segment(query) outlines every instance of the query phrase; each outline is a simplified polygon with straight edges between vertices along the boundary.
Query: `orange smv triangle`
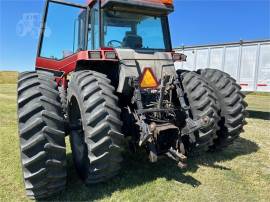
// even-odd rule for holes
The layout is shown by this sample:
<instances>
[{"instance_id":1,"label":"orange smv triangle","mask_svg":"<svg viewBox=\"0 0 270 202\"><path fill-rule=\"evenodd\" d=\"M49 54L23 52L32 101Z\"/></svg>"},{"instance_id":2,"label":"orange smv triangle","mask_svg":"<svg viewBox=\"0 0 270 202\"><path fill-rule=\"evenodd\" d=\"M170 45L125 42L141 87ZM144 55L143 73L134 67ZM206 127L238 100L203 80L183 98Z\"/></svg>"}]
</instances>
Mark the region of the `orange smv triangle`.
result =
<instances>
[{"instance_id":1,"label":"orange smv triangle","mask_svg":"<svg viewBox=\"0 0 270 202\"><path fill-rule=\"evenodd\" d=\"M145 68L142 75L141 74L140 83L140 87L143 88L156 88L158 85L158 83L155 76L154 75L151 68Z\"/></svg>"}]
</instances>

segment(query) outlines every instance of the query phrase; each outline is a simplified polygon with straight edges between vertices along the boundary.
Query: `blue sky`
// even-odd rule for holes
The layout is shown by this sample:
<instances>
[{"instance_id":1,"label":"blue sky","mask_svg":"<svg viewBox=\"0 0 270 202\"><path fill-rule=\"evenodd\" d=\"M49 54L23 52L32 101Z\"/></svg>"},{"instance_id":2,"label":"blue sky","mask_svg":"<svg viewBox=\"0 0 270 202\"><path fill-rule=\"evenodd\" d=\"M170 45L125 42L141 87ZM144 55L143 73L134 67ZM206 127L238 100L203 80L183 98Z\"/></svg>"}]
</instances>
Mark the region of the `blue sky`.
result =
<instances>
[{"instance_id":1,"label":"blue sky","mask_svg":"<svg viewBox=\"0 0 270 202\"><path fill-rule=\"evenodd\" d=\"M270 0L238 0L240 1L228 0L224 1L220 0L175 0L175 11L169 18L173 46L205 44L214 43L232 42L241 40L247 40L270 39ZM17 70L21 71L34 69L37 45L38 38L36 32L23 32L18 25L22 19L24 14L33 14L33 18L38 18L38 14L42 13L44 4L44 0L0 0L0 70ZM86 0L68 0L73 2L84 3ZM35 23L34 27L39 27Z\"/></svg>"}]
</instances>

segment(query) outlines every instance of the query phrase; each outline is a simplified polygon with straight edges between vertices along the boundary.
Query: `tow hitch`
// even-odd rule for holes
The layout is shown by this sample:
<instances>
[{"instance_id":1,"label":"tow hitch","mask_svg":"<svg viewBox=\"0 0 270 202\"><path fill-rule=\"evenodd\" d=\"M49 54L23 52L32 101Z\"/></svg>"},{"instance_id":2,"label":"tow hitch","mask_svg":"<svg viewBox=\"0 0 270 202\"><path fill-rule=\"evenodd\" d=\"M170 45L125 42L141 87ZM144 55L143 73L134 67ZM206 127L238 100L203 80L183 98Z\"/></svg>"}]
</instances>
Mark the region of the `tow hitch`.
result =
<instances>
[{"instance_id":1,"label":"tow hitch","mask_svg":"<svg viewBox=\"0 0 270 202\"><path fill-rule=\"evenodd\" d=\"M186 168L187 166L186 161L187 163L187 157L181 153L180 153L176 150L171 147L166 154L168 157L178 162L177 166L182 169Z\"/></svg>"},{"instance_id":2,"label":"tow hitch","mask_svg":"<svg viewBox=\"0 0 270 202\"><path fill-rule=\"evenodd\" d=\"M178 78L169 77L165 75L161 82L159 89L140 89L138 80L134 78L132 79L131 83L134 89L134 94L132 102L138 108L133 112L136 124L140 130L140 134L138 144L140 147L145 146L149 152L149 160L153 163L158 161L158 157L164 155L177 162L178 167L182 169L187 167L187 154L184 143L182 141L183 136L194 137L193 133L198 130L210 126L214 120L207 116L199 118L201 119L195 120L191 119L189 115L189 106L185 103L184 94L180 84L179 83ZM186 115L182 117L185 121L185 125L180 127L175 122L177 110L178 111L182 109ZM172 103L172 89L175 89L179 99L180 107L175 107Z\"/></svg>"}]
</instances>

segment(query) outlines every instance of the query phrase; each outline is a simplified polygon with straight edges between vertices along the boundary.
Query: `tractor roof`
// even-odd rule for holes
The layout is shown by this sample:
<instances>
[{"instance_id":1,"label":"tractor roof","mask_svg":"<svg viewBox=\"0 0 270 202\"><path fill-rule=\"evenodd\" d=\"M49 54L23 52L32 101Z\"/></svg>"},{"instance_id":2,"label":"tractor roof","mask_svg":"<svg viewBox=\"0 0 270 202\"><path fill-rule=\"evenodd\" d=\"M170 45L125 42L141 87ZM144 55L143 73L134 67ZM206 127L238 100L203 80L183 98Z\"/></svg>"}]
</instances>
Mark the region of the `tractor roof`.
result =
<instances>
[{"instance_id":1,"label":"tractor roof","mask_svg":"<svg viewBox=\"0 0 270 202\"><path fill-rule=\"evenodd\" d=\"M127 11L132 11L134 10L145 13L144 12L148 13L149 12L167 14L173 11L174 10L173 5L173 0L100 0L101 2L101 7L111 8L119 10L123 9ZM88 0L88 4L90 5L96 1L98 0Z\"/></svg>"}]
</instances>

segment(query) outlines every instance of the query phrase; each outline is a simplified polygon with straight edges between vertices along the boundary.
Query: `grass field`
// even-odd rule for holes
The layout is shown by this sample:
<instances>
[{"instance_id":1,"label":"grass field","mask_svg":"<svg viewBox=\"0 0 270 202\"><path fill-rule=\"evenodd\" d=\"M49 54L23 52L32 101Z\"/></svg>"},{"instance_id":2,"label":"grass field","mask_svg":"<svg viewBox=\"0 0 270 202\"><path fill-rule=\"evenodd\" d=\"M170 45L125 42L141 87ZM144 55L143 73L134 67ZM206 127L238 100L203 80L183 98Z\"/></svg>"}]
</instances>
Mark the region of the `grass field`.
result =
<instances>
[{"instance_id":1,"label":"grass field","mask_svg":"<svg viewBox=\"0 0 270 202\"><path fill-rule=\"evenodd\" d=\"M186 170L181 170L176 167L175 163L169 160L165 159L156 164L150 164L144 154L142 153L136 155L128 153L124 155L125 160L123 164L123 169L119 176L106 183L86 187L80 180L75 171L68 145L68 182L66 191L47 200L52 201L91 201L95 200L102 201L270 201L270 131L269 127L270 123L270 95L251 95L246 96L249 104L250 119L248 117L248 124L245 128L245 133L232 145L225 150L214 154L210 153L205 154L196 158L190 158L188 162L189 166ZM16 119L16 84L0 84L0 194L0 201L29 201L25 196L20 167L18 137ZM1 77L6 75L0 74L0 81L5 80ZM8 82L13 81L10 78Z\"/></svg>"},{"instance_id":2,"label":"grass field","mask_svg":"<svg viewBox=\"0 0 270 202\"><path fill-rule=\"evenodd\" d=\"M18 74L18 72L12 71L0 71L0 84L15 84L17 80Z\"/></svg>"}]
</instances>

